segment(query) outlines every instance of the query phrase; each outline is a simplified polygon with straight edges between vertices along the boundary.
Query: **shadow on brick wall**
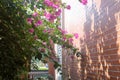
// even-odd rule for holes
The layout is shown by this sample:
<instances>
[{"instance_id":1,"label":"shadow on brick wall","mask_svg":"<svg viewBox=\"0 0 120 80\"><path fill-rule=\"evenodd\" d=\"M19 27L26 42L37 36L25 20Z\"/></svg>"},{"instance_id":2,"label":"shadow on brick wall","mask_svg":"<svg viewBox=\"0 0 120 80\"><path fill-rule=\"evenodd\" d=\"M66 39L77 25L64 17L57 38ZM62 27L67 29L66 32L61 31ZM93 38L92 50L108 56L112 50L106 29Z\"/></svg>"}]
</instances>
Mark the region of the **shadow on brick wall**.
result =
<instances>
[{"instance_id":1,"label":"shadow on brick wall","mask_svg":"<svg viewBox=\"0 0 120 80\"><path fill-rule=\"evenodd\" d=\"M88 7L86 7L86 21L84 24L84 39L80 39L81 48L83 48L80 50L86 54L82 54L84 57L81 62L82 69L81 74L82 72L82 80L120 80L120 45L120 24L120 0L102 0L100 1L102 2L96 2L99 1L101 0L97 0L92 0L92 6ZM96 5L100 3L100 6ZM95 2L93 1L97 1Z\"/></svg>"}]
</instances>

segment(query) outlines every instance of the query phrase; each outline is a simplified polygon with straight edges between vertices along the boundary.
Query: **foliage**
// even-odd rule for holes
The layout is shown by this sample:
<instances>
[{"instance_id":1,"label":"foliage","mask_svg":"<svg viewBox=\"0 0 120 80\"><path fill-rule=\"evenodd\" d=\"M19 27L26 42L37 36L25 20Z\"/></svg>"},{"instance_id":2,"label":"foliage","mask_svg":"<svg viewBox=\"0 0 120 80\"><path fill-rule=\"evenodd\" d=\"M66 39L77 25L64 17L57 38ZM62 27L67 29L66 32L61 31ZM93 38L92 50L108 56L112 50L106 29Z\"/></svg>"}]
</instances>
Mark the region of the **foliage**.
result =
<instances>
[{"instance_id":1,"label":"foliage","mask_svg":"<svg viewBox=\"0 0 120 80\"><path fill-rule=\"evenodd\" d=\"M31 36L26 32L28 27L26 23L25 16L26 18L25 10L22 9L21 6L20 2L18 1L20 3L14 3L15 0L0 0L0 75L2 78L2 80L12 80L17 79L17 74L23 72L20 70L27 70L27 68L28 68L26 64L31 56L33 52L31 49L31 42L35 41L33 40L32 40Z\"/></svg>"}]
</instances>

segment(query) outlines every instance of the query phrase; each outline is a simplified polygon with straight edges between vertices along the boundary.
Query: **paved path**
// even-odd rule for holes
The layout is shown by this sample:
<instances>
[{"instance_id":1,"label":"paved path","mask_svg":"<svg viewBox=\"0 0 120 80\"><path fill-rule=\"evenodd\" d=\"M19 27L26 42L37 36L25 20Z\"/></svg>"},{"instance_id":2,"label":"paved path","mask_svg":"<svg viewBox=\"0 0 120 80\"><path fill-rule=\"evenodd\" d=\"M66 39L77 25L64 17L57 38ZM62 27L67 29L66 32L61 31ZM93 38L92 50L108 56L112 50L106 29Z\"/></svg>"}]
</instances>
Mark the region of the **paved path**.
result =
<instances>
[{"instance_id":1,"label":"paved path","mask_svg":"<svg viewBox=\"0 0 120 80\"><path fill-rule=\"evenodd\" d=\"M46 77L47 78L49 76L48 71L33 71L29 72L29 79L36 80L38 78L42 77Z\"/></svg>"}]
</instances>

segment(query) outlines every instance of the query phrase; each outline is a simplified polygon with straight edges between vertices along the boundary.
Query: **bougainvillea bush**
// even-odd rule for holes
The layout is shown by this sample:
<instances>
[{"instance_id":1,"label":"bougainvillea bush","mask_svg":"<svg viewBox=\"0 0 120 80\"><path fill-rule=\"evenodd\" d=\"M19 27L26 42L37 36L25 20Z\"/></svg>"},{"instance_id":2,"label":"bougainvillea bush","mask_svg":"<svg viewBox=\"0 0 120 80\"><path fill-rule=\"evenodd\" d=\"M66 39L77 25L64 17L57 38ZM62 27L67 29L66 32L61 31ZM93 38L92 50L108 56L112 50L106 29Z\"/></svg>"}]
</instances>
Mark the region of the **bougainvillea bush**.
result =
<instances>
[{"instance_id":1,"label":"bougainvillea bush","mask_svg":"<svg viewBox=\"0 0 120 80\"><path fill-rule=\"evenodd\" d=\"M69 34L64 30L60 27L62 27L60 23L60 17L62 10L62 8L65 8L69 10L71 9L70 5L63 3L62 4L60 0L0 0L0 79L5 80L19 80L18 77L20 78L20 75L29 71L30 69L31 59L34 55L35 59L38 59L44 62L50 61L54 62L54 67L56 68L60 66L55 59L55 57L54 44L58 44L65 48L69 49L75 53L77 49L73 46L72 45L73 40L74 36L77 40L78 37L78 35L77 33Z\"/></svg>"},{"instance_id":2,"label":"bougainvillea bush","mask_svg":"<svg viewBox=\"0 0 120 80\"><path fill-rule=\"evenodd\" d=\"M55 57L54 44L58 44L65 48L70 48L73 52L74 54L77 49L72 46L73 38L74 36L77 40L78 36L78 34L76 33L72 34L68 34L67 31L63 30L61 27L60 21L60 17L62 10L62 8L65 8L69 10L71 8L70 5L62 4L60 0L38 0L36 1L32 1L34 2L30 1L25 3L25 7L27 15L28 13L28 18L26 20L29 27L28 31L31 36L36 43L34 43L34 46L33 44L35 50L33 51L38 51L37 55L34 57L40 59L40 60L45 61L46 57L48 61L49 60L52 61L56 64L54 66L56 69L59 65L56 61L54 55ZM35 53L36 55L36 52Z\"/></svg>"}]
</instances>

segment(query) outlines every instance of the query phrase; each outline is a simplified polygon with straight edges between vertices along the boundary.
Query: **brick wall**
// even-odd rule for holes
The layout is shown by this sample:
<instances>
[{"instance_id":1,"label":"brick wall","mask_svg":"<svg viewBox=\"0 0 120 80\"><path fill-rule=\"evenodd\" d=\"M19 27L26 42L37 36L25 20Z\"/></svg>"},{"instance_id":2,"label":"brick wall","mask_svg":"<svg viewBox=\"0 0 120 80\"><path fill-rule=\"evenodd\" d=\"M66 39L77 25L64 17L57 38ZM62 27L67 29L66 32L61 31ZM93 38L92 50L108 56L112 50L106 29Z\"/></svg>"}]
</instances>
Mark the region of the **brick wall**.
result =
<instances>
[{"instance_id":1,"label":"brick wall","mask_svg":"<svg viewBox=\"0 0 120 80\"><path fill-rule=\"evenodd\" d=\"M86 17L86 21L82 21L85 23L82 25L82 24L75 26L77 27L84 26L83 27L82 31L81 28L79 31L84 33L82 37L80 37L80 43L79 45L83 54L83 60L82 58L79 62L75 56L73 61L69 58L70 56L63 55L63 61L65 57L67 59L66 64L67 62L67 67L66 69L70 68L70 72L71 80L120 80L120 0L89 0L90 2L89 4L85 6L85 11L86 11L85 15ZM76 23L72 23L72 24L76 24L78 21L77 19ZM81 23L81 20L79 20L80 21ZM77 31L78 33L78 30L76 30ZM67 75L67 70L66 73ZM71 24L70 22L69 24ZM76 44L75 42L74 44ZM67 53L66 51L65 53Z\"/></svg>"},{"instance_id":2,"label":"brick wall","mask_svg":"<svg viewBox=\"0 0 120 80\"><path fill-rule=\"evenodd\" d=\"M48 62L49 68L48 72L53 79L54 80L55 80L55 71L53 62L48 61L50 62Z\"/></svg>"},{"instance_id":3,"label":"brick wall","mask_svg":"<svg viewBox=\"0 0 120 80\"><path fill-rule=\"evenodd\" d=\"M83 52L85 52L87 57L86 60L87 60L84 71L85 79L96 80L116 80L120 80L120 53L119 55L120 48L119 46L120 42L119 38L120 39L119 35L120 31L120 8L120 0L119 1L117 0L95 0L92 2L92 6L88 7L90 8L85 8L87 9L86 14L86 22L84 23L84 27L85 37L84 37L82 45L81 45ZM100 5L97 5L98 4Z\"/></svg>"}]
</instances>

